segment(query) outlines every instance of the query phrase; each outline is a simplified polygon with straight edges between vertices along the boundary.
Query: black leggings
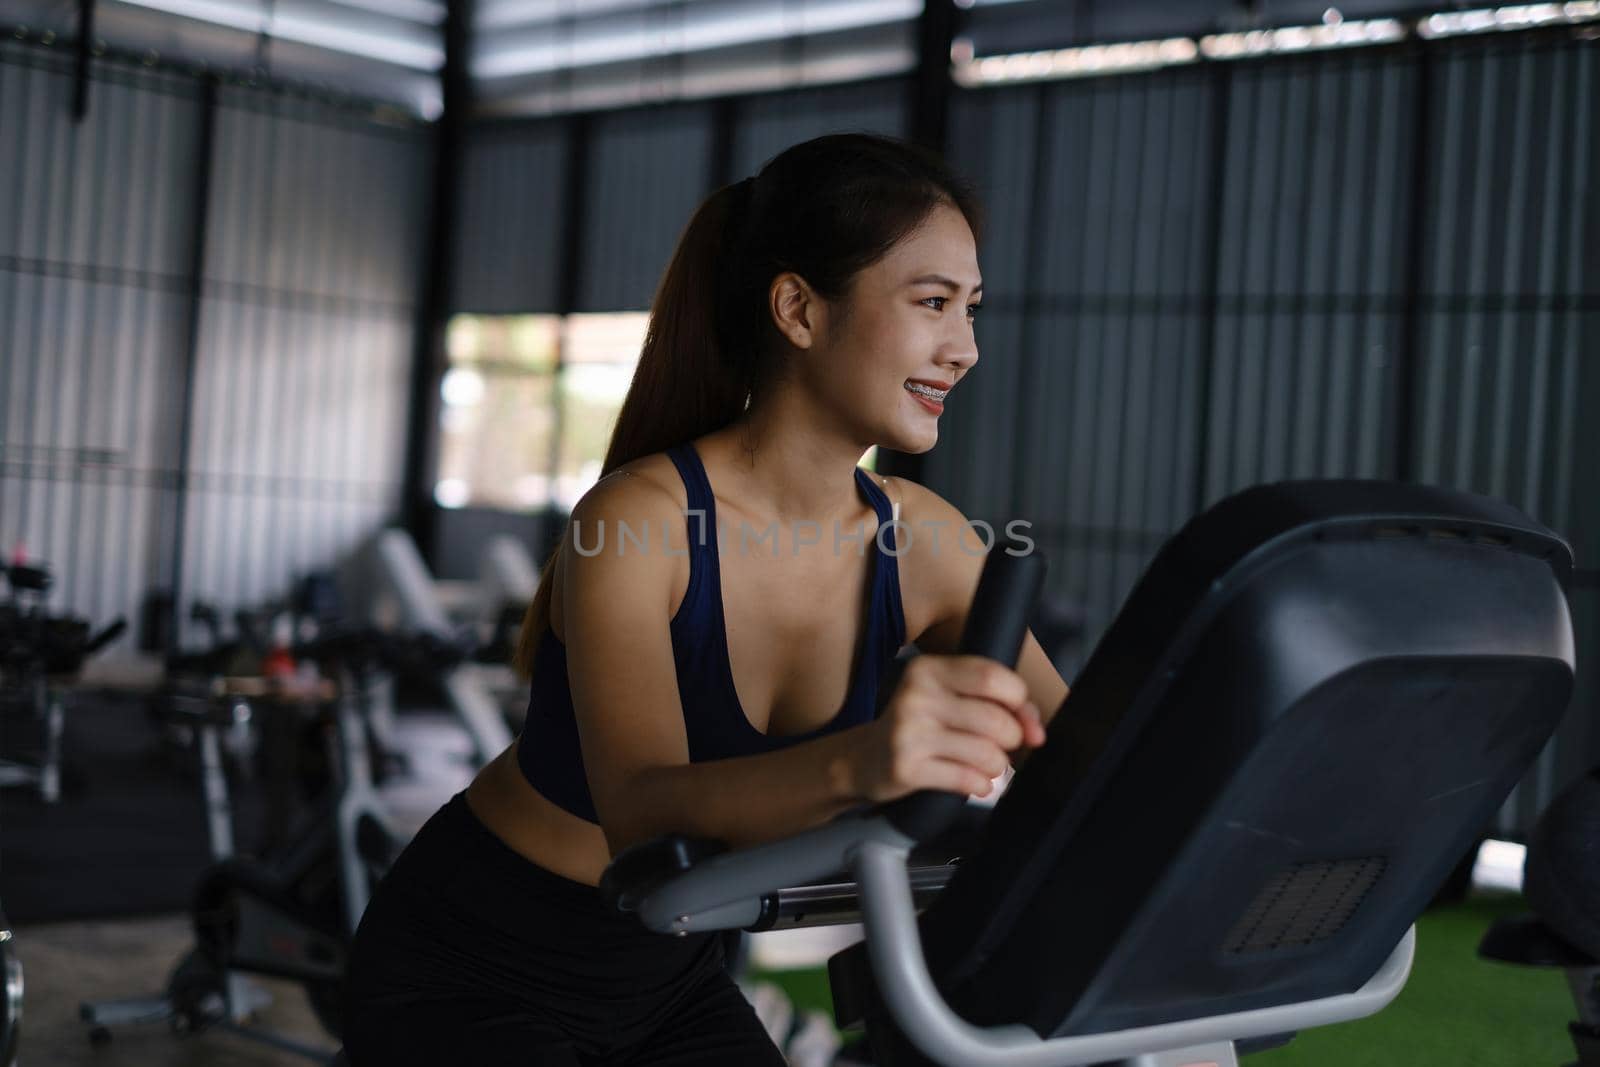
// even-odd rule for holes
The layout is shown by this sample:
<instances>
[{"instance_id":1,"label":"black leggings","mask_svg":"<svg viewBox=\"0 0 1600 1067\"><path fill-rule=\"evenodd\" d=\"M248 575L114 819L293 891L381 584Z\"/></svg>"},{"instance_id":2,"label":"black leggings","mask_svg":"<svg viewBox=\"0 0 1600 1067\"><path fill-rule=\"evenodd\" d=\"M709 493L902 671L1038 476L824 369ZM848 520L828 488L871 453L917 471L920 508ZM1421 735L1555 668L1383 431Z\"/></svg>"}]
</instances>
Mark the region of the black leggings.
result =
<instances>
[{"instance_id":1,"label":"black leggings","mask_svg":"<svg viewBox=\"0 0 1600 1067\"><path fill-rule=\"evenodd\" d=\"M419 830L375 892L355 937L348 974L344 1038L352 1067L458 1064L523 1067L744 1065L782 1067L785 1061L724 967L722 939L712 934L678 938L651 933L632 919L605 910L595 888L561 877L524 859L487 830L458 793Z\"/></svg>"}]
</instances>

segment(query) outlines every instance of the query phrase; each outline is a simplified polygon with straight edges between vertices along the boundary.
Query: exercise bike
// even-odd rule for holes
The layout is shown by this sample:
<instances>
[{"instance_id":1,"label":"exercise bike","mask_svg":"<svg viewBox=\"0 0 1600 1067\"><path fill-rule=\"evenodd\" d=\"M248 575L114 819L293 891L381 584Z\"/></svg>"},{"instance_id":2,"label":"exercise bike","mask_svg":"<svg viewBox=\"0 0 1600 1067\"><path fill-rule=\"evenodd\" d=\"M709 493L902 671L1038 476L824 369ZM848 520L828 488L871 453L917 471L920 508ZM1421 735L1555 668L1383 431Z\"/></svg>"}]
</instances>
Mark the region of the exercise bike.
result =
<instances>
[{"instance_id":1,"label":"exercise bike","mask_svg":"<svg viewBox=\"0 0 1600 1067\"><path fill-rule=\"evenodd\" d=\"M624 850L605 871L600 889L613 906L661 934L863 921L867 939L829 961L837 1024L863 1028L874 1064L980 1067L1235 1067L1239 1053L1284 1042L1300 1029L1369 1016L1393 1001L1408 977L1416 943L1412 923L1551 736L1572 692L1575 652L1567 598L1572 553L1559 538L1499 501L1444 490L1380 482L1307 482L1258 487L1225 500L1191 521L1164 546L1089 659L1071 694L992 811L934 792L860 809L790 838L734 851L719 841L671 834ZM989 554L961 648L1014 664L1043 563L1003 545ZM942 857L921 858L963 820L970 823Z\"/></svg>"},{"instance_id":2,"label":"exercise bike","mask_svg":"<svg viewBox=\"0 0 1600 1067\"><path fill-rule=\"evenodd\" d=\"M227 682L203 699L175 700L171 713L189 722L199 735L209 839L215 863L197 883L192 911L196 944L170 974L165 991L159 996L82 1004L79 1011L94 1044L110 1041L113 1026L163 1021L182 1035L220 1027L320 1063L329 1060L325 1049L247 1024L265 1003L245 975L293 979L301 985L319 1022L333 1037L341 1034L341 985L350 941L376 883L396 856L403 840L386 815L374 787L368 711L371 688L380 671L448 670L465 651L427 637L402 637L364 630L335 630L294 648L299 661L317 661L332 680L319 679L306 689L275 687L260 679ZM258 712L320 716L326 721L330 764L337 771L324 802L300 821L287 846L268 863L236 855L219 733L236 719L234 704L241 696L254 699Z\"/></svg>"},{"instance_id":3,"label":"exercise bike","mask_svg":"<svg viewBox=\"0 0 1600 1067\"><path fill-rule=\"evenodd\" d=\"M3 569L11 591L9 602L0 607L0 717L10 714L34 727L39 739L35 752L21 758L0 759L0 787L34 787L43 803L58 803L61 795L62 740L65 726L65 702L61 680L76 674L87 660L118 638L127 627L120 617L96 634L88 620L71 615L50 615L44 606L54 580L48 568L17 563Z\"/></svg>"},{"instance_id":4,"label":"exercise bike","mask_svg":"<svg viewBox=\"0 0 1600 1067\"><path fill-rule=\"evenodd\" d=\"M15 1067L19 1042L23 1004L24 985L21 965L14 953L12 932L3 911L0 909L0 1067Z\"/></svg>"},{"instance_id":5,"label":"exercise bike","mask_svg":"<svg viewBox=\"0 0 1600 1067\"><path fill-rule=\"evenodd\" d=\"M144 698L146 714L176 772L187 775L198 769L200 739L193 715L173 714L173 703L207 697L228 679L261 675L261 661L266 649L256 647L248 640L253 620L251 612L237 612L237 637L224 636L222 615L210 602L195 600L187 616L207 637L202 647L168 651L164 658L162 682ZM233 704L234 721L220 725L223 755L230 771L250 777L258 744L249 699L241 694Z\"/></svg>"},{"instance_id":6,"label":"exercise bike","mask_svg":"<svg viewBox=\"0 0 1600 1067\"><path fill-rule=\"evenodd\" d=\"M76 673L88 659L118 638L126 626L120 618L96 634L87 620L71 616L51 616L44 607L53 578L45 567L14 564L3 569L12 593L7 604L0 606L0 718L12 712L39 732L38 752L19 758L0 759L0 787L32 787L45 804L57 803L61 795L62 740L65 723L65 703L60 680ZM16 1061L23 1009L24 983L22 966L14 951L13 931L0 910L0 1067L11 1067Z\"/></svg>"}]
</instances>

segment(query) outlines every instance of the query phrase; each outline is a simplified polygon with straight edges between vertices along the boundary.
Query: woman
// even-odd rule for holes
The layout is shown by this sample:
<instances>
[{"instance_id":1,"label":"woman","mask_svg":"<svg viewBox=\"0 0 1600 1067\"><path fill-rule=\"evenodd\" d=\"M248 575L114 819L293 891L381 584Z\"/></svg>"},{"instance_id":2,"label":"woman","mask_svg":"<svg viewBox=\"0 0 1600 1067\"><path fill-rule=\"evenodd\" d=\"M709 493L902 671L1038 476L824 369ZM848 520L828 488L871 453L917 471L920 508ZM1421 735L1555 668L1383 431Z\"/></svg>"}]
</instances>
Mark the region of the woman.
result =
<instances>
[{"instance_id":1,"label":"woman","mask_svg":"<svg viewBox=\"0 0 1600 1067\"><path fill-rule=\"evenodd\" d=\"M1030 634L1017 669L953 653L982 565L982 545L957 509L918 484L859 471L856 461L873 444L915 454L935 445L942 398L977 362L972 322L979 292L974 196L936 158L898 140L838 134L795 146L701 205L682 236L655 298L648 335L598 483L579 503L524 623L519 659L533 680L526 731L418 833L375 893L352 948L346 1045L355 1067L419 1064L783 1064L725 969L717 936L664 937L603 909L594 886L615 852L668 831L751 845L821 823L853 807L928 789L987 795L1011 754L1043 743L1042 709L1056 709L1067 688ZM878 716L877 676L908 640L931 654L915 658Z\"/></svg>"}]
</instances>

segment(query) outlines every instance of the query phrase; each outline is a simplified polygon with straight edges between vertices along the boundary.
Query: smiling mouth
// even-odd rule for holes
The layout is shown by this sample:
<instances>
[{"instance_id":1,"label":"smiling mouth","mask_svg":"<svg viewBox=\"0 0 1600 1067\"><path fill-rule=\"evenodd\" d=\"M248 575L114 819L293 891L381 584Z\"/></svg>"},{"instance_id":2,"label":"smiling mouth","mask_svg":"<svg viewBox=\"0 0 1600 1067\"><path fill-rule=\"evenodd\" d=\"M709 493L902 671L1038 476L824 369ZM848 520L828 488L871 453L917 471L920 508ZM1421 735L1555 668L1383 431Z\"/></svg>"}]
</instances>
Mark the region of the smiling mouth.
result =
<instances>
[{"instance_id":1,"label":"smiling mouth","mask_svg":"<svg viewBox=\"0 0 1600 1067\"><path fill-rule=\"evenodd\" d=\"M908 382L904 385L906 389L914 395L936 404L942 405L950 390L943 390L932 387L919 382Z\"/></svg>"}]
</instances>

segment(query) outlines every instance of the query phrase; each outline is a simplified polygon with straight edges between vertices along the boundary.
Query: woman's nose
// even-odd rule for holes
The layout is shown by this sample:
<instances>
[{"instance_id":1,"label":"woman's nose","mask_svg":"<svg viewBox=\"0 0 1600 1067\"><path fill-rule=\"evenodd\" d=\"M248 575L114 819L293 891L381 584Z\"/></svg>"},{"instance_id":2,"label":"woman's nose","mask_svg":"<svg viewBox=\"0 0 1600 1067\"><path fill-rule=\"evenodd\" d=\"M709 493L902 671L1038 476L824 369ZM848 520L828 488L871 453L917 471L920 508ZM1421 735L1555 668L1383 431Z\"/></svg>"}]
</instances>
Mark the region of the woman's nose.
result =
<instances>
[{"instance_id":1,"label":"woman's nose","mask_svg":"<svg viewBox=\"0 0 1600 1067\"><path fill-rule=\"evenodd\" d=\"M941 362L959 372L964 371L977 362L979 355L974 334L969 326L963 325L957 334L950 339L943 349Z\"/></svg>"}]
</instances>

